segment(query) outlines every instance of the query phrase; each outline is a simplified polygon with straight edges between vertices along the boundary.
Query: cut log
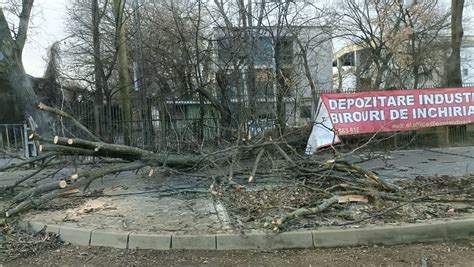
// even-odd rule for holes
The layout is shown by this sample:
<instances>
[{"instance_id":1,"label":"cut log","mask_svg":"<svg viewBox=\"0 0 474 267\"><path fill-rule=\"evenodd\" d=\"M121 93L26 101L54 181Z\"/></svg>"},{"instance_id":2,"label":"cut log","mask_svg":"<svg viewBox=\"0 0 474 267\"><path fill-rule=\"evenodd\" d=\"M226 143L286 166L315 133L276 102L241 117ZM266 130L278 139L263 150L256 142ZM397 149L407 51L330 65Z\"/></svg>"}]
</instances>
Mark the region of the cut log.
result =
<instances>
[{"instance_id":1,"label":"cut log","mask_svg":"<svg viewBox=\"0 0 474 267\"><path fill-rule=\"evenodd\" d=\"M344 203L355 202L368 203L369 201L367 196L357 195L347 195L339 197L339 199L338 203Z\"/></svg>"},{"instance_id":2,"label":"cut log","mask_svg":"<svg viewBox=\"0 0 474 267\"><path fill-rule=\"evenodd\" d=\"M202 156L190 156L154 153L140 148L123 145L112 144L108 143L91 141L78 138L67 138L58 136L54 138L53 143L61 146L55 148L51 147L47 148L50 150L54 150L63 154L75 154L69 149L64 148L67 147L78 149L83 149L79 154L84 153L81 155L92 156L99 156L117 158L121 158L127 160L140 160L150 166L160 166L164 165L173 168L188 168L198 165L202 160ZM48 139L44 138L39 135L35 134L35 139L45 142L52 143ZM68 143L68 140L72 140L72 145ZM96 148L100 148L97 152Z\"/></svg>"},{"instance_id":3,"label":"cut log","mask_svg":"<svg viewBox=\"0 0 474 267\"><path fill-rule=\"evenodd\" d=\"M75 193L77 189L83 187L85 191L91 183L97 179L104 176L104 175L135 170L144 167L143 163L139 161L136 161L131 163L124 163L115 165L108 168L104 168L92 173L90 172L86 172L79 174L75 174L70 177L77 177L77 182L68 186L66 181L64 180L59 181L42 185L36 187L20 193L13 199L13 203L20 203L5 213L6 217L10 217L18 213L43 205L47 203L59 195L60 196L69 193L67 192Z\"/></svg>"},{"instance_id":4,"label":"cut log","mask_svg":"<svg viewBox=\"0 0 474 267\"><path fill-rule=\"evenodd\" d=\"M154 170L155 169L151 168L148 174L149 177L153 176L154 172Z\"/></svg>"},{"instance_id":5,"label":"cut log","mask_svg":"<svg viewBox=\"0 0 474 267\"><path fill-rule=\"evenodd\" d=\"M113 144L98 142L91 141L78 138L72 138L58 137L56 144L66 146L72 146L78 148L88 149L96 152L100 152L102 155L107 156L128 159L139 159L149 156L147 157L154 156L152 152L135 147ZM97 151L95 149L97 148L102 148Z\"/></svg>"},{"instance_id":6,"label":"cut log","mask_svg":"<svg viewBox=\"0 0 474 267\"><path fill-rule=\"evenodd\" d=\"M258 165L266 149L262 148L257 155L255 162L250 175L248 179L249 184L250 183L254 180L258 167Z\"/></svg>"},{"instance_id":7,"label":"cut log","mask_svg":"<svg viewBox=\"0 0 474 267\"><path fill-rule=\"evenodd\" d=\"M67 187L67 185L66 181L62 180L58 182L53 182L41 185L38 186L22 192L16 195L13 199L13 203L18 203L25 200L25 199L33 197L37 195L41 195L43 193L52 191L58 189L63 189Z\"/></svg>"},{"instance_id":8,"label":"cut log","mask_svg":"<svg viewBox=\"0 0 474 267\"><path fill-rule=\"evenodd\" d=\"M75 174L71 175L68 179L68 181L74 182L75 181L79 178L79 175L78 174Z\"/></svg>"},{"instance_id":9,"label":"cut log","mask_svg":"<svg viewBox=\"0 0 474 267\"><path fill-rule=\"evenodd\" d=\"M56 197L57 197L57 195L66 191L66 189L58 189L60 190L55 190L44 195L36 199L35 198L31 198L26 200L22 202L18 205L12 208L5 212L5 217L10 217L15 215L23 211L25 211L33 208L38 207L47 203Z\"/></svg>"},{"instance_id":10,"label":"cut log","mask_svg":"<svg viewBox=\"0 0 474 267\"><path fill-rule=\"evenodd\" d=\"M59 194L59 196L66 196L74 194L80 193L80 190L78 189L68 189L68 190Z\"/></svg>"},{"instance_id":11,"label":"cut log","mask_svg":"<svg viewBox=\"0 0 474 267\"><path fill-rule=\"evenodd\" d=\"M315 207L311 208L301 208L287 214L275 220L274 220L273 224L277 225L279 227L289 220L295 219L296 218L318 213L323 211L327 209L334 204L338 203L341 196L334 196L325 200L319 205Z\"/></svg>"},{"instance_id":12,"label":"cut log","mask_svg":"<svg viewBox=\"0 0 474 267\"><path fill-rule=\"evenodd\" d=\"M66 155L73 155L92 156L100 156L99 154L92 150L85 149L68 146L58 145L47 144L43 144L42 147L43 151L48 152L54 152Z\"/></svg>"}]
</instances>

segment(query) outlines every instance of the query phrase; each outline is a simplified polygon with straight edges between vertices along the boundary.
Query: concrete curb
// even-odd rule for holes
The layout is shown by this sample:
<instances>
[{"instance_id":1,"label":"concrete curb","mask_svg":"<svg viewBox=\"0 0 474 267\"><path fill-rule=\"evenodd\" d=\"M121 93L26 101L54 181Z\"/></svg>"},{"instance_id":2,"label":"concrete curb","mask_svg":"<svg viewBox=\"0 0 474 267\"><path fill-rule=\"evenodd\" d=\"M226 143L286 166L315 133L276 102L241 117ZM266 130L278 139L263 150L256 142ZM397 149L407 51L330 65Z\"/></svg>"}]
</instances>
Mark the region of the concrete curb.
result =
<instances>
[{"instance_id":1,"label":"concrete curb","mask_svg":"<svg viewBox=\"0 0 474 267\"><path fill-rule=\"evenodd\" d=\"M36 221L20 222L17 226L23 230L34 233L44 229L49 232L59 234L61 240L69 242L73 244L89 246L100 246L127 249L184 250L229 250L252 249L276 249L353 246L360 245L373 245L377 244L388 245L443 240L454 240L474 236L474 218L446 221L437 221L428 223L408 224L370 227L355 229L325 229L309 231L298 231L270 234L261 232L249 233L244 236L237 234L176 235L117 232L52 225Z\"/></svg>"}]
</instances>

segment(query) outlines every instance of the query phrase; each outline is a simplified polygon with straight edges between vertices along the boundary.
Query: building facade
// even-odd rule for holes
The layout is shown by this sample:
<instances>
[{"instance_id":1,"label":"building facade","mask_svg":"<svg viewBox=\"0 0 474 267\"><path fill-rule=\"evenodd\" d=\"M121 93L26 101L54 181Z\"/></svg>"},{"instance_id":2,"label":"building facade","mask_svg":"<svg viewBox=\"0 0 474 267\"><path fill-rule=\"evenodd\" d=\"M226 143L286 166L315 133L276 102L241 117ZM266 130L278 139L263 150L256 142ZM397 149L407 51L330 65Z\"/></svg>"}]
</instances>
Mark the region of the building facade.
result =
<instances>
[{"instance_id":1,"label":"building facade","mask_svg":"<svg viewBox=\"0 0 474 267\"><path fill-rule=\"evenodd\" d=\"M216 87L215 96L220 97L222 93L221 85L226 87L234 109L243 109L238 112L243 113L250 110L252 114L246 118L250 121L261 120L271 121L276 119L279 112L283 112L286 125L290 127L303 125L310 120L314 109L314 98L315 91L332 91L332 71L331 67L332 55L332 43L325 27L308 27L269 27L242 29L232 29L231 33L226 29L215 28L215 39L216 39L213 70L218 78L221 72L226 79L225 83L216 79Z\"/></svg>"}]
</instances>

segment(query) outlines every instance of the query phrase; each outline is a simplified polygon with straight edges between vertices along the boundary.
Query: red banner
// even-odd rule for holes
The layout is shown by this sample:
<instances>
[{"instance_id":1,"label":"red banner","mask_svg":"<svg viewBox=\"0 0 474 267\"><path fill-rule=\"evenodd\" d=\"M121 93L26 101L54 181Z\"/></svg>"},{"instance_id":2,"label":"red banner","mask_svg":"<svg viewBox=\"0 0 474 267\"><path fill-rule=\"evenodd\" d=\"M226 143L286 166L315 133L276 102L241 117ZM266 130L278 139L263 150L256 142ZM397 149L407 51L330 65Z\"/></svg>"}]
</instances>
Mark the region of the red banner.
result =
<instances>
[{"instance_id":1,"label":"red banner","mask_svg":"<svg viewBox=\"0 0 474 267\"><path fill-rule=\"evenodd\" d=\"M347 135L380 132L415 130L421 128L446 125L462 125L474 122L474 88L451 88L447 89L409 90L383 91L373 91L356 93L322 94L321 98L328 111L333 127L338 135Z\"/></svg>"}]
</instances>

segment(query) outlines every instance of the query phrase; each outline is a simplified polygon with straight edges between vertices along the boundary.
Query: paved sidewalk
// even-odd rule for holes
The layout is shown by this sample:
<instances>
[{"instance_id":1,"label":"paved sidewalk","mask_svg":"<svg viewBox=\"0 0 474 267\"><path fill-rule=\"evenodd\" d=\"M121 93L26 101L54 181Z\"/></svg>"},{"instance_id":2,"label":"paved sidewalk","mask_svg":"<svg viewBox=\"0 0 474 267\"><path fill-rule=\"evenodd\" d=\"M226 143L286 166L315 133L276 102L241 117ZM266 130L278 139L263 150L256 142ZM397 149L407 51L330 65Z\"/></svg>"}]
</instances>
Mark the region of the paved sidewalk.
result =
<instances>
[{"instance_id":1,"label":"paved sidewalk","mask_svg":"<svg viewBox=\"0 0 474 267\"><path fill-rule=\"evenodd\" d=\"M152 233L158 234L169 233L185 234L189 233L200 234L211 232L216 233L225 233L231 230L230 221L224 207L208 193L209 181L188 177L167 177L159 175L153 177L143 176L136 177L134 173L126 172L116 176L108 176L93 183L89 191L100 191L106 197L76 198L71 198L65 201L72 202L77 201L82 203L70 208L46 211L30 211L24 218L28 220L34 220L46 222L61 226L76 227L84 227L88 229L129 232Z\"/></svg>"},{"instance_id":2,"label":"paved sidewalk","mask_svg":"<svg viewBox=\"0 0 474 267\"><path fill-rule=\"evenodd\" d=\"M378 173L381 177L386 179L401 178L413 178L417 176L440 176L445 175L460 176L468 174L474 174L474 147L454 147L450 148L442 148L418 150L394 151L382 154L381 158L362 163L361 165ZM360 157L354 156L355 160L360 159Z\"/></svg>"}]
</instances>

